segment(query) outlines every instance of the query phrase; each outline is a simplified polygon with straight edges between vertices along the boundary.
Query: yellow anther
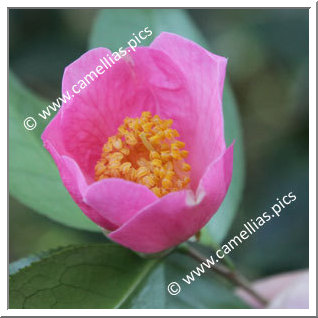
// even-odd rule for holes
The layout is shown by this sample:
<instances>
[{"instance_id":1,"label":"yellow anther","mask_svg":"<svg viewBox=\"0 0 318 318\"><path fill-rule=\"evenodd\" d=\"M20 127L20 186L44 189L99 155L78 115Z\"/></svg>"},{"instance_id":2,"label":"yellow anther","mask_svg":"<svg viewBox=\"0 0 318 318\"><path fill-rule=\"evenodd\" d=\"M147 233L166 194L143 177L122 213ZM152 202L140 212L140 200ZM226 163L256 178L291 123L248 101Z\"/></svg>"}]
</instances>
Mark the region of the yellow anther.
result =
<instances>
[{"instance_id":1,"label":"yellow anther","mask_svg":"<svg viewBox=\"0 0 318 318\"><path fill-rule=\"evenodd\" d=\"M165 165L164 167L167 172L168 170L168 172L173 170L174 168L173 163L170 161L168 161Z\"/></svg>"},{"instance_id":2,"label":"yellow anther","mask_svg":"<svg viewBox=\"0 0 318 318\"><path fill-rule=\"evenodd\" d=\"M180 160L178 159L181 159L181 155L179 151L172 151L171 154L172 158Z\"/></svg>"},{"instance_id":3,"label":"yellow anther","mask_svg":"<svg viewBox=\"0 0 318 318\"><path fill-rule=\"evenodd\" d=\"M124 125L130 125L128 124L132 122L135 121L133 118L127 117L124 119ZM122 127L124 126L121 126L118 128Z\"/></svg>"},{"instance_id":4,"label":"yellow anther","mask_svg":"<svg viewBox=\"0 0 318 318\"><path fill-rule=\"evenodd\" d=\"M122 136L126 135L128 131L124 128L126 127L120 126L118 129L119 135Z\"/></svg>"},{"instance_id":5,"label":"yellow anther","mask_svg":"<svg viewBox=\"0 0 318 318\"><path fill-rule=\"evenodd\" d=\"M124 154L120 152L114 152L116 153L112 153L107 156L110 162L111 161L119 161L123 159L124 158Z\"/></svg>"},{"instance_id":6,"label":"yellow anther","mask_svg":"<svg viewBox=\"0 0 318 318\"><path fill-rule=\"evenodd\" d=\"M174 145L178 148L181 149L179 148L184 148L185 147L185 143L178 140L177 140L172 144Z\"/></svg>"},{"instance_id":7,"label":"yellow anther","mask_svg":"<svg viewBox=\"0 0 318 318\"><path fill-rule=\"evenodd\" d=\"M160 134L157 134L149 138L149 140L151 143L152 144L158 144L160 142L161 138L162 137L158 135Z\"/></svg>"},{"instance_id":8,"label":"yellow anther","mask_svg":"<svg viewBox=\"0 0 318 318\"><path fill-rule=\"evenodd\" d=\"M155 151L155 150L151 144L148 140L146 136L145 132L144 132L139 135L139 136L145 147L150 151Z\"/></svg>"},{"instance_id":9,"label":"yellow anther","mask_svg":"<svg viewBox=\"0 0 318 318\"><path fill-rule=\"evenodd\" d=\"M150 160L159 159L161 158L159 153L155 151L151 151L149 155Z\"/></svg>"},{"instance_id":10,"label":"yellow anther","mask_svg":"<svg viewBox=\"0 0 318 318\"><path fill-rule=\"evenodd\" d=\"M112 143L113 142L109 141L108 142L104 144L103 148L103 152L107 153L111 151L112 151L113 147Z\"/></svg>"},{"instance_id":11,"label":"yellow anther","mask_svg":"<svg viewBox=\"0 0 318 318\"><path fill-rule=\"evenodd\" d=\"M154 121L152 122L160 123L161 121L160 117L158 116L160 115L154 115L152 119Z\"/></svg>"},{"instance_id":12,"label":"yellow anther","mask_svg":"<svg viewBox=\"0 0 318 318\"><path fill-rule=\"evenodd\" d=\"M161 196L163 196L169 193L170 192L173 192L171 190L173 189L170 189L168 193L168 190L167 189L163 188L161 190Z\"/></svg>"},{"instance_id":13,"label":"yellow anther","mask_svg":"<svg viewBox=\"0 0 318 318\"><path fill-rule=\"evenodd\" d=\"M163 128L167 128L171 127L172 123L173 125L173 120L171 119L167 119L169 120L165 120L163 124Z\"/></svg>"},{"instance_id":14,"label":"yellow anther","mask_svg":"<svg viewBox=\"0 0 318 318\"><path fill-rule=\"evenodd\" d=\"M182 150L180 153L183 158L186 158L187 157L189 152L185 150Z\"/></svg>"},{"instance_id":15,"label":"yellow anther","mask_svg":"<svg viewBox=\"0 0 318 318\"><path fill-rule=\"evenodd\" d=\"M143 128L144 132L151 132L151 131L153 124L152 122L148 123L142 125L142 130Z\"/></svg>"},{"instance_id":16,"label":"yellow anther","mask_svg":"<svg viewBox=\"0 0 318 318\"><path fill-rule=\"evenodd\" d=\"M169 139L172 139L173 138L175 134L173 130L174 129L166 129L164 132L165 137Z\"/></svg>"},{"instance_id":17,"label":"yellow anther","mask_svg":"<svg viewBox=\"0 0 318 318\"><path fill-rule=\"evenodd\" d=\"M159 168L154 168L153 173L154 171L154 175L157 177L160 177L161 175L161 169Z\"/></svg>"},{"instance_id":18,"label":"yellow anther","mask_svg":"<svg viewBox=\"0 0 318 318\"><path fill-rule=\"evenodd\" d=\"M127 147L123 148L119 151L122 153L126 156L129 155L130 151L129 148L125 148Z\"/></svg>"},{"instance_id":19,"label":"yellow anther","mask_svg":"<svg viewBox=\"0 0 318 318\"><path fill-rule=\"evenodd\" d=\"M136 132L141 130L141 126L139 122L140 121L134 121L129 124L129 128Z\"/></svg>"},{"instance_id":20,"label":"yellow anther","mask_svg":"<svg viewBox=\"0 0 318 318\"><path fill-rule=\"evenodd\" d=\"M140 167L136 172L136 178L141 178L145 176L149 173L149 169L145 167Z\"/></svg>"},{"instance_id":21,"label":"yellow anther","mask_svg":"<svg viewBox=\"0 0 318 318\"><path fill-rule=\"evenodd\" d=\"M95 174L96 176L100 176L104 171L105 169L103 164L102 163L98 163L95 167Z\"/></svg>"},{"instance_id":22,"label":"yellow anther","mask_svg":"<svg viewBox=\"0 0 318 318\"><path fill-rule=\"evenodd\" d=\"M178 131L174 129L173 128L173 133L174 137L180 137L180 135Z\"/></svg>"},{"instance_id":23,"label":"yellow anther","mask_svg":"<svg viewBox=\"0 0 318 318\"><path fill-rule=\"evenodd\" d=\"M129 171L132 165L130 162L126 162L122 164L120 168L123 174L127 174Z\"/></svg>"},{"instance_id":24,"label":"yellow anther","mask_svg":"<svg viewBox=\"0 0 318 318\"><path fill-rule=\"evenodd\" d=\"M191 170L191 166L189 164L185 163L183 163L182 168L183 171L187 172Z\"/></svg>"},{"instance_id":25,"label":"yellow anther","mask_svg":"<svg viewBox=\"0 0 318 318\"><path fill-rule=\"evenodd\" d=\"M110 172L110 176L113 178L119 178L120 176L120 172L117 170L113 170Z\"/></svg>"},{"instance_id":26,"label":"yellow anther","mask_svg":"<svg viewBox=\"0 0 318 318\"><path fill-rule=\"evenodd\" d=\"M190 181L190 179L187 175L186 177L184 177L183 181L183 185L187 185Z\"/></svg>"},{"instance_id":27,"label":"yellow anther","mask_svg":"<svg viewBox=\"0 0 318 318\"><path fill-rule=\"evenodd\" d=\"M170 151L170 144L166 143L162 144L161 145L161 151Z\"/></svg>"},{"instance_id":28,"label":"yellow anther","mask_svg":"<svg viewBox=\"0 0 318 318\"><path fill-rule=\"evenodd\" d=\"M103 148L100 160L96 163L95 170L95 180L97 181L106 178L121 178L130 181L139 183L147 187L159 197L161 197L173 191L179 191L187 187L190 181L189 172L191 168L189 164L185 162L185 158L189 155L187 150L180 150L185 147L185 143L176 139L179 135L178 131L172 128L173 119L162 120L158 115L153 116L147 111L142 113L140 118L125 118L123 124L119 127L116 135L109 137Z\"/></svg>"},{"instance_id":29,"label":"yellow anther","mask_svg":"<svg viewBox=\"0 0 318 318\"><path fill-rule=\"evenodd\" d=\"M149 188L153 188L151 187L155 186L156 182L155 184L155 178L152 176L148 175L144 177L143 177L141 181L141 183Z\"/></svg>"},{"instance_id":30,"label":"yellow anther","mask_svg":"<svg viewBox=\"0 0 318 318\"><path fill-rule=\"evenodd\" d=\"M135 136L131 133L127 133L129 134L125 134L125 140L128 145L132 145L132 146L137 144L137 140Z\"/></svg>"},{"instance_id":31,"label":"yellow anther","mask_svg":"<svg viewBox=\"0 0 318 318\"><path fill-rule=\"evenodd\" d=\"M159 178L162 179L165 175L166 172L165 171L163 168L160 168L159 171Z\"/></svg>"},{"instance_id":32,"label":"yellow anther","mask_svg":"<svg viewBox=\"0 0 318 318\"><path fill-rule=\"evenodd\" d=\"M170 160L171 156L171 155L170 151L162 151L161 154L161 158L163 161L167 161Z\"/></svg>"},{"instance_id":33,"label":"yellow anther","mask_svg":"<svg viewBox=\"0 0 318 318\"><path fill-rule=\"evenodd\" d=\"M152 116L151 112L147 111L142 112L142 115L140 115L144 118L150 119Z\"/></svg>"},{"instance_id":34,"label":"yellow anther","mask_svg":"<svg viewBox=\"0 0 318 318\"><path fill-rule=\"evenodd\" d=\"M139 158L137 161L137 165L141 167L147 166L149 165L149 161L146 159L142 157L143 158Z\"/></svg>"},{"instance_id":35,"label":"yellow anther","mask_svg":"<svg viewBox=\"0 0 318 318\"><path fill-rule=\"evenodd\" d=\"M113 170L119 168L121 164L120 163L119 161L113 161L111 162L110 162L108 166L110 170Z\"/></svg>"},{"instance_id":36,"label":"yellow anther","mask_svg":"<svg viewBox=\"0 0 318 318\"><path fill-rule=\"evenodd\" d=\"M162 167L162 161L158 159L155 159L151 161L151 164L155 167Z\"/></svg>"},{"instance_id":37,"label":"yellow anther","mask_svg":"<svg viewBox=\"0 0 318 318\"><path fill-rule=\"evenodd\" d=\"M175 172L171 170L167 172L165 176L165 178L171 180L172 178L175 174Z\"/></svg>"},{"instance_id":38,"label":"yellow anther","mask_svg":"<svg viewBox=\"0 0 318 318\"><path fill-rule=\"evenodd\" d=\"M129 172L128 178L129 176L128 180L132 181L136 181L136 169L132 168L131 168Z\"/></svg>"},{"instance_id":39,"label":"yellow anther","mask_svg":"<svg viewBox=\"0 0 318 318\"><path fill-rule=\"evenodd\" d=\"M168 189L172 187L172 183L170 179L164 178L162 181L162 186L164 189Z\"/></svg>"},{"instance_id":40,"label":"yellow anther","mask_svg":"<svg viewBox=\"0 0 318 318\"><path fill-rule=\"evenodd\" d=\"M151 188L151 190L152 191L159 197L161 197L161 191L159 187L155 187Z\"/></svg>"}]
</instances>

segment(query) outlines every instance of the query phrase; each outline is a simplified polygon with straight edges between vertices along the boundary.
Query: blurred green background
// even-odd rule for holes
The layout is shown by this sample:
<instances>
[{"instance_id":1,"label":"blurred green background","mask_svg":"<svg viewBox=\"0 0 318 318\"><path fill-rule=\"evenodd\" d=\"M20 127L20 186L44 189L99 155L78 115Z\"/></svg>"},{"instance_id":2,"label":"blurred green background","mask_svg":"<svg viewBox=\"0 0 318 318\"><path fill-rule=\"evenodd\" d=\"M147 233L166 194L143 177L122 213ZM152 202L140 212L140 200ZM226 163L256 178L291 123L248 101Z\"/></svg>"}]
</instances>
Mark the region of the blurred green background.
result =
<instances>
[{"instance_id":1,"label":"blurred green background","mask_svg":"<svg viewBox=\"0 0 318 318\"><path fill-rule=\"evenodd\" d=\"M256 278L279 272L308 267L308 247L309 243L308 230L308 142L309 138L308 123L308 10L300 9L254 10L250 9L240 10L197 9L186 10L206 38L216 54L222 55L228 58L227 76L231 83L239 108L243 127L246 159L246 184L240 208L228 236L229 240L241 230L244 222L261 214L274 204L276 199L292 191L297 197L295 203L284 211L279 219L271 221L231 254L239 268L251 278ZM9 10L10 33L9 38L9 61L11 70L34 92L50 101L60 96L61 82L64 68L87 50L87 39L98 11L94 9L76 10L29 10ZM10 197L9 226L10 262L32 253L73 243L96 242L106 240L101 234L72 229L53 222L29 209Z\"/></svg>"}]
</instances>

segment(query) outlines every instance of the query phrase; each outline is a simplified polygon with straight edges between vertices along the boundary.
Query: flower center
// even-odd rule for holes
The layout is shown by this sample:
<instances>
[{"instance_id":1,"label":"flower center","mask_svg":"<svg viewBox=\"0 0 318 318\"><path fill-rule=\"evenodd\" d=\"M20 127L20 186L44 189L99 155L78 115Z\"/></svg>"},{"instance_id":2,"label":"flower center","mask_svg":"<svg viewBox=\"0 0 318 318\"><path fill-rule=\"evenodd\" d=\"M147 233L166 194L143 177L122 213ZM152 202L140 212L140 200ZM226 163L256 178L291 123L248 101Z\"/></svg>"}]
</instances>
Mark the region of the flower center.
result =
<instances>
[{"instance_id":1,"label":"flower center","mask_svg":"<svg viewBox=\"0 0 318 318\"><path fill-rule=\"evenodd\" d=\"M120 178L145 185L159 197L161 197L171 192L181 190L187 187L190 181L189 173L191 166L183 160L188 156L188 151L184 150L185 143L176 139L179 135L178 131L171 128L173 122L171 119L163 120L157 115L153 116L150 112L143 112L140 118L132 118L126 117L123 124L119 127L116 135L109 137L107 142L104 144L101 158L97 163L95 167L95 179L96 181L106 178Z\"/></svg>"}]
</instances>

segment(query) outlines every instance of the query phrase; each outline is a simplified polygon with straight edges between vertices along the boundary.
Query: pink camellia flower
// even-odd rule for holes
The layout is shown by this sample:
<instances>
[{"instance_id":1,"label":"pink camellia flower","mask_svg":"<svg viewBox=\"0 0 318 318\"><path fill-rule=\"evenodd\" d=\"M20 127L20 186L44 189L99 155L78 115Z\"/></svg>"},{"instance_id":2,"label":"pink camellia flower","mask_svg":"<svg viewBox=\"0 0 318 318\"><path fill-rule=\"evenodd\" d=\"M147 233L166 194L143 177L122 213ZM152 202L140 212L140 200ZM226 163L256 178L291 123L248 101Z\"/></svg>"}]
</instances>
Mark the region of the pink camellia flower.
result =
<instances>
[{"instance_id":1,"label":"pink camellia flower","mask_svg":"<svg viewBox=\"0 0 318 318\"><path fill-rule=\"evenodd\" d=\"M65 187L87 217L107 231L110 239L133 250L144 253L156 253L177 245L193 236L209 221L219 208L227 192L232 177L233 157L233 145L226 149L223 124L222 95L227 62L225 58L212 54L196 44L175 34L161 33L149 47L139 47L133 52L128 51L102 74L101 58L112 54L107 48L97 48L89 51L66 68L63 77L62 91L74 92L74 85L90 73L92 79L90 85L64 105L45 130L42 136L45 146L55 160Z\"/></svg>"}]
</instances>

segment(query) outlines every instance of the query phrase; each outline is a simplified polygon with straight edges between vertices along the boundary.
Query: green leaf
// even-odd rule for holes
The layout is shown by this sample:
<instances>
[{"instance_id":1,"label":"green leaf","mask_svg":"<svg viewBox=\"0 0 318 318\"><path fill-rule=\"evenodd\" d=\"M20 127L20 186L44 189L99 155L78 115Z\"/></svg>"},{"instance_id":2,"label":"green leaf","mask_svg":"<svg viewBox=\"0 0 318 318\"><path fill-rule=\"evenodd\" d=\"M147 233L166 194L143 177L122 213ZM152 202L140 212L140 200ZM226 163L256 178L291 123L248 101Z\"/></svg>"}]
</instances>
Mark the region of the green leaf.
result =
<instances>
[{"instance_id":1,"label":"green leaf","mask_svg":"<svg viewBox=\"0 0 318 318\"><path fill-rule=\"evenodd\" d=\"M9 284L9 309L30 308L28 309L66 308L165 308L247 308L246 304L233 294L233 287L225 281L221 280L209 270L189 285L181 280L199 264L187 255L176 252L162 260L141 258L134 253L120 246L110 243L108 244L92 244L68 247L47 252L21 260L10 265L11 274ZM178 282L183 290L178 295L173 296L168 293L167 286L172 281Z\"/></svg>"},{"instance_id":2,"label":"green leaf","mask_svg":"<svg viewBox=\"0 0 318 318\"><path fill-rule=\"evenodd\" d=\"M99 12L94 26L89 43L90 48L102 46L117 51L119 47L123 47L127 46L127 41L133 38L132 33L136 34L147 26L154 33L139 45L148 46L152 40L163 31L172 32L181 35L194 41L207 49L213 48L213 43L208 43L190 18L185 10L173 9L106 9ZM238 209L243 190L244 182L244 154L242 130L236 103L228 81L226 81L224 89L223 107L225 124L225 134L227 145L230 145L235 139L234 154L234 165L232 181L227 195L219 210L203 230L207 239L203 243L213 242L213 244L221 243L229 230ZM231 60L230 52L228 52L229 64Z\"/></svg>"},{"instance_id":3,"label":"green leaf","mask_svg":"<svg viewBox=\"0 0 318 318\"><path fill-rule=\"evenodd\" d=\"M36 119L37 113L48 105L48 103L34 95L25 88L12 73L10 73L9 82L9 184L10 194L27 206L40 213L54 220L66 225L77 228L93 231L99 231L98 227L84 215L74 202L63 185L57 169L52 158L43 146L40 136L44 126L49 123L39 121L38 127L33 131L29 131L24 128L23 123L24 119L29 116L34 116Z\"/></svg>"},{"instance_id":4,"label":"green leaf","mask_svg":"<svg viewBox=\"0 0 318 318\"><path fill-rule=\"evenodd\" d=\"M74 308L78 309L89 308L99 309L106 308L127 308L127 302L131 302L135 296L141 301L139 291L140 286L158 260L146 260L141 258L134 253L120 246L112 244L91 244L91 245L71 247L63 249L22 269L10 277L9 286L9 309L28 308L32 309L43 308ZM149 297L147 304L151 309L153 300ZM154 304L158 306L158 298L153 298ZM148 286L150 293L152 288ZM158 292L153 295L158 296Z\"/></svg>"}]
</instances>

